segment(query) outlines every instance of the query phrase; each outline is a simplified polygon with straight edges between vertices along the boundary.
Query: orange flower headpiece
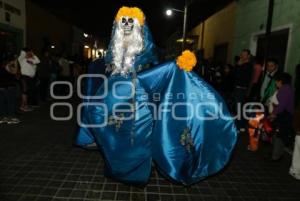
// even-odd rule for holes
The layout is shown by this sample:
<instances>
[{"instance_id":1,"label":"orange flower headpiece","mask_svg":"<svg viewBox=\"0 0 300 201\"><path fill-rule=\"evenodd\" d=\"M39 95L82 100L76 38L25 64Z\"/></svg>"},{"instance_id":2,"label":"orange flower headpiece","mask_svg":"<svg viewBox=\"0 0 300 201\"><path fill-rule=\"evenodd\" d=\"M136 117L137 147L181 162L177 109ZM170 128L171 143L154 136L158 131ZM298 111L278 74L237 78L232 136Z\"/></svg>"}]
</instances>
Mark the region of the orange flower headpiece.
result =
<instances>
[{"instance_id":1,"label":"orange flower headpiece","mask_svg":"<svg viewBox=\"0 0 300 201\"><path fill-rule=\"evenodd\" d=\"M116 21L119 22L123 16L131 17L132 18L136 18L141 26L144 25L145 19L144 12L143 14L142 10L136 7L121 7L118 12L115 18Z\"/></svg>"},{"instance_id":2,"label":"orange flower headpiece","mask_svg":"<svg viewBox=\"0 0 300 201\"><path fill-rule=\"evenodd\" d=\"M176 62L179 68L184 70L188 72L192 70L195 65L196 65L197 61L196 57L194 53L188 50L184 50L186 51L182 52L182 55L177 58Z\"/></svg>"}]
</instances>

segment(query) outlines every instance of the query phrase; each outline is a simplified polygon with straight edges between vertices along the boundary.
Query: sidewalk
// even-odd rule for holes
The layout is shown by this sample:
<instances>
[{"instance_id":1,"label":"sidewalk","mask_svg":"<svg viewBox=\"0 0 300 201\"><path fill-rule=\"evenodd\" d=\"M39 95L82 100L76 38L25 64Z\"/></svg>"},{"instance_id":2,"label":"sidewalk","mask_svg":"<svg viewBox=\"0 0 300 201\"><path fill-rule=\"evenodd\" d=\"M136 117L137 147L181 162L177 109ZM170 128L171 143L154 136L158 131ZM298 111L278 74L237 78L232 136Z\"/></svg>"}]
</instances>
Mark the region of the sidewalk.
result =
<instances>
[{"instance_id":1,"label":"sidewalk","mask_svg":"<svg viewBox=\"0 0 300 201\"><path fill-rule=\"evenodd\" d=\"M218 174L188 188L173 184L161 177L154 171L148 185L143 189L127 186L103 177L103 161L101 155L96 151L87 151L71 146L76 130L75 120L66 122L57 122L50 120L48 107L43 107L35 111L21 116L22 123L16 126L0 125L0 201L47 201L64 201L121 200L152 201L156 200L167 201L179 200L196 201L207 200L212 201L216 200L225 201L229 200L274 201L300 200L300 182L289 176L288 171L290 164L291 157L288 153L283 160L277 163L265 161L262 153L252 153L247 151L247 135L241 135L231 162L225 170Z\"/></svg>"}]
</instances>

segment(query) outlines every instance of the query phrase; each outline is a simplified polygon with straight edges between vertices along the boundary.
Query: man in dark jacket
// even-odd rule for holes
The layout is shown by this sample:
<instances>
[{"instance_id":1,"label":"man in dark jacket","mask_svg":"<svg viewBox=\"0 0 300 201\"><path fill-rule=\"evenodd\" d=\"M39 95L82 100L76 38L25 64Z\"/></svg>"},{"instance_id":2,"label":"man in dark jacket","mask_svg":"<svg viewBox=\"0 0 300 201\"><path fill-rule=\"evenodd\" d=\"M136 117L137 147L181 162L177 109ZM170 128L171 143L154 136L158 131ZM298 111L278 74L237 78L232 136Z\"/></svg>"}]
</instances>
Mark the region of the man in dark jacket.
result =
<instances>
[{"instance_id":1,"label":"man in dark jacket","mask_svg":"<svg viewBox=\"0 0 300 201\"><path fill-rule=\"evenodd\" d=\"M250 93L250 87L253 71L253 66L251 62L250 61L251 55L250 50L246 49L245 49L241 52L240 59L235 67L234 72L235 84L234 95L237 112L238 110L239 112L238 108L241 108L243 103L245 103L245 102L248 97ZM245 123L241 118L240 120L242 121L238 121L238 126L241 132L245 132Z\"/></svg>"},{"instance_id":2,"label":"man in dark jacket","mask_svg":"<svg viewBox=\"0 0 300 201\"><path fill-rule=\"evenodd\" d=\"M240 59L237 64L234 70L235 78L235 87L236 103L244 103L246 98L247 98L249 92L249 88L253 72L253 66L251 62L250 61L251 55L250 50L249 50L246 49L241 52Z\"/></svg>"},{"instance_id":3,"label":"man in dark jacket","mask_svg":"<svg viewBox=\"0 0 300 201\"><path fill-rule=\"evenodd\" d=\"M20 120L15 117L17 105L17 92L16 81L15 76L18 70L17 63L16 59L12 56L8 58L1 64L0 65L0 124L4 123L11 124L16 124L20 122Z\"/></svg>"}]
</instances>

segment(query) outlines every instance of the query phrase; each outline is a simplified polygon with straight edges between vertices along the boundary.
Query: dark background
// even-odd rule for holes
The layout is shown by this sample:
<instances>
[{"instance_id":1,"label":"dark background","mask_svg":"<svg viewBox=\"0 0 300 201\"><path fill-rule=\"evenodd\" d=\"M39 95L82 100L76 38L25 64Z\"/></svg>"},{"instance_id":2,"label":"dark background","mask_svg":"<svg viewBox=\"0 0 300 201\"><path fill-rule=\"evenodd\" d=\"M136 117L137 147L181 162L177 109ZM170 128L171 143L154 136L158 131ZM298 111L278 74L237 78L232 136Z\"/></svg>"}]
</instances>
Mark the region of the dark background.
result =
<instances>
[{"instance_id":1,"label":"dark background","mask_svg":"<svg viewBox=\"0 0 300 201\"><path fill-rule=\"evenodd\" d=\"M109 38L111 33L112 23L117 12L121 6L135 6L141 8L145 14L147 22L154 37L155 42L160 46L164 46L164 42L176 29L182 30L183 16L181 13L174 13L174 16L168 18L165 14L165 10L168 8L174 8L183 10L184 6L184 0L105 0L88 0L82 1L80 0L76 1L48 0L31 0L47 10L65 20L78 26L88 33L103 38ZM189 0L188 29L192 28L206 18L232 1L233 0Z\"/></svg>"}]
</instances>

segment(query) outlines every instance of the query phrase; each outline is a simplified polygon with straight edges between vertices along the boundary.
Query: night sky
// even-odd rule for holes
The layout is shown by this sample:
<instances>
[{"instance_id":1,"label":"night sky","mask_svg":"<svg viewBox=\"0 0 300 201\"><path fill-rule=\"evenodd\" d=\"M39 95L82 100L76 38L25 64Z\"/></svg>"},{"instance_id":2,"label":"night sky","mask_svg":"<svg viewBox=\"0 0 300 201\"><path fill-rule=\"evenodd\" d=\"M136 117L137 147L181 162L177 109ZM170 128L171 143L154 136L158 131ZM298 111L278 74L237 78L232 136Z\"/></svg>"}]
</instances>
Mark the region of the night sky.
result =
<instances>
[{"instance_id":1,"label":"night sky","mask_svg":"<svg viewBox=\"0 0 300 201\"><path fill-rule=\"evenodd\" d=\"M122 6L135 6L142 9L146 16L146 20L153 34L155 41L159 46L163 46L166 39L177 29L182 30L183 16L181 13L175 13L175 15L171 17L166 17L165 12L166 8L175 8L183 10L184 4L184 0L106 0L83 0L76 1L48 0L31 0L54 14L76 25L88 33L103 38L108 38L110 37L113 20L118 10ZM203 20L232 1L233 0L190 0L188 20L188 27L189 29L196 25Z\"/></svg>"}]
</instances>

